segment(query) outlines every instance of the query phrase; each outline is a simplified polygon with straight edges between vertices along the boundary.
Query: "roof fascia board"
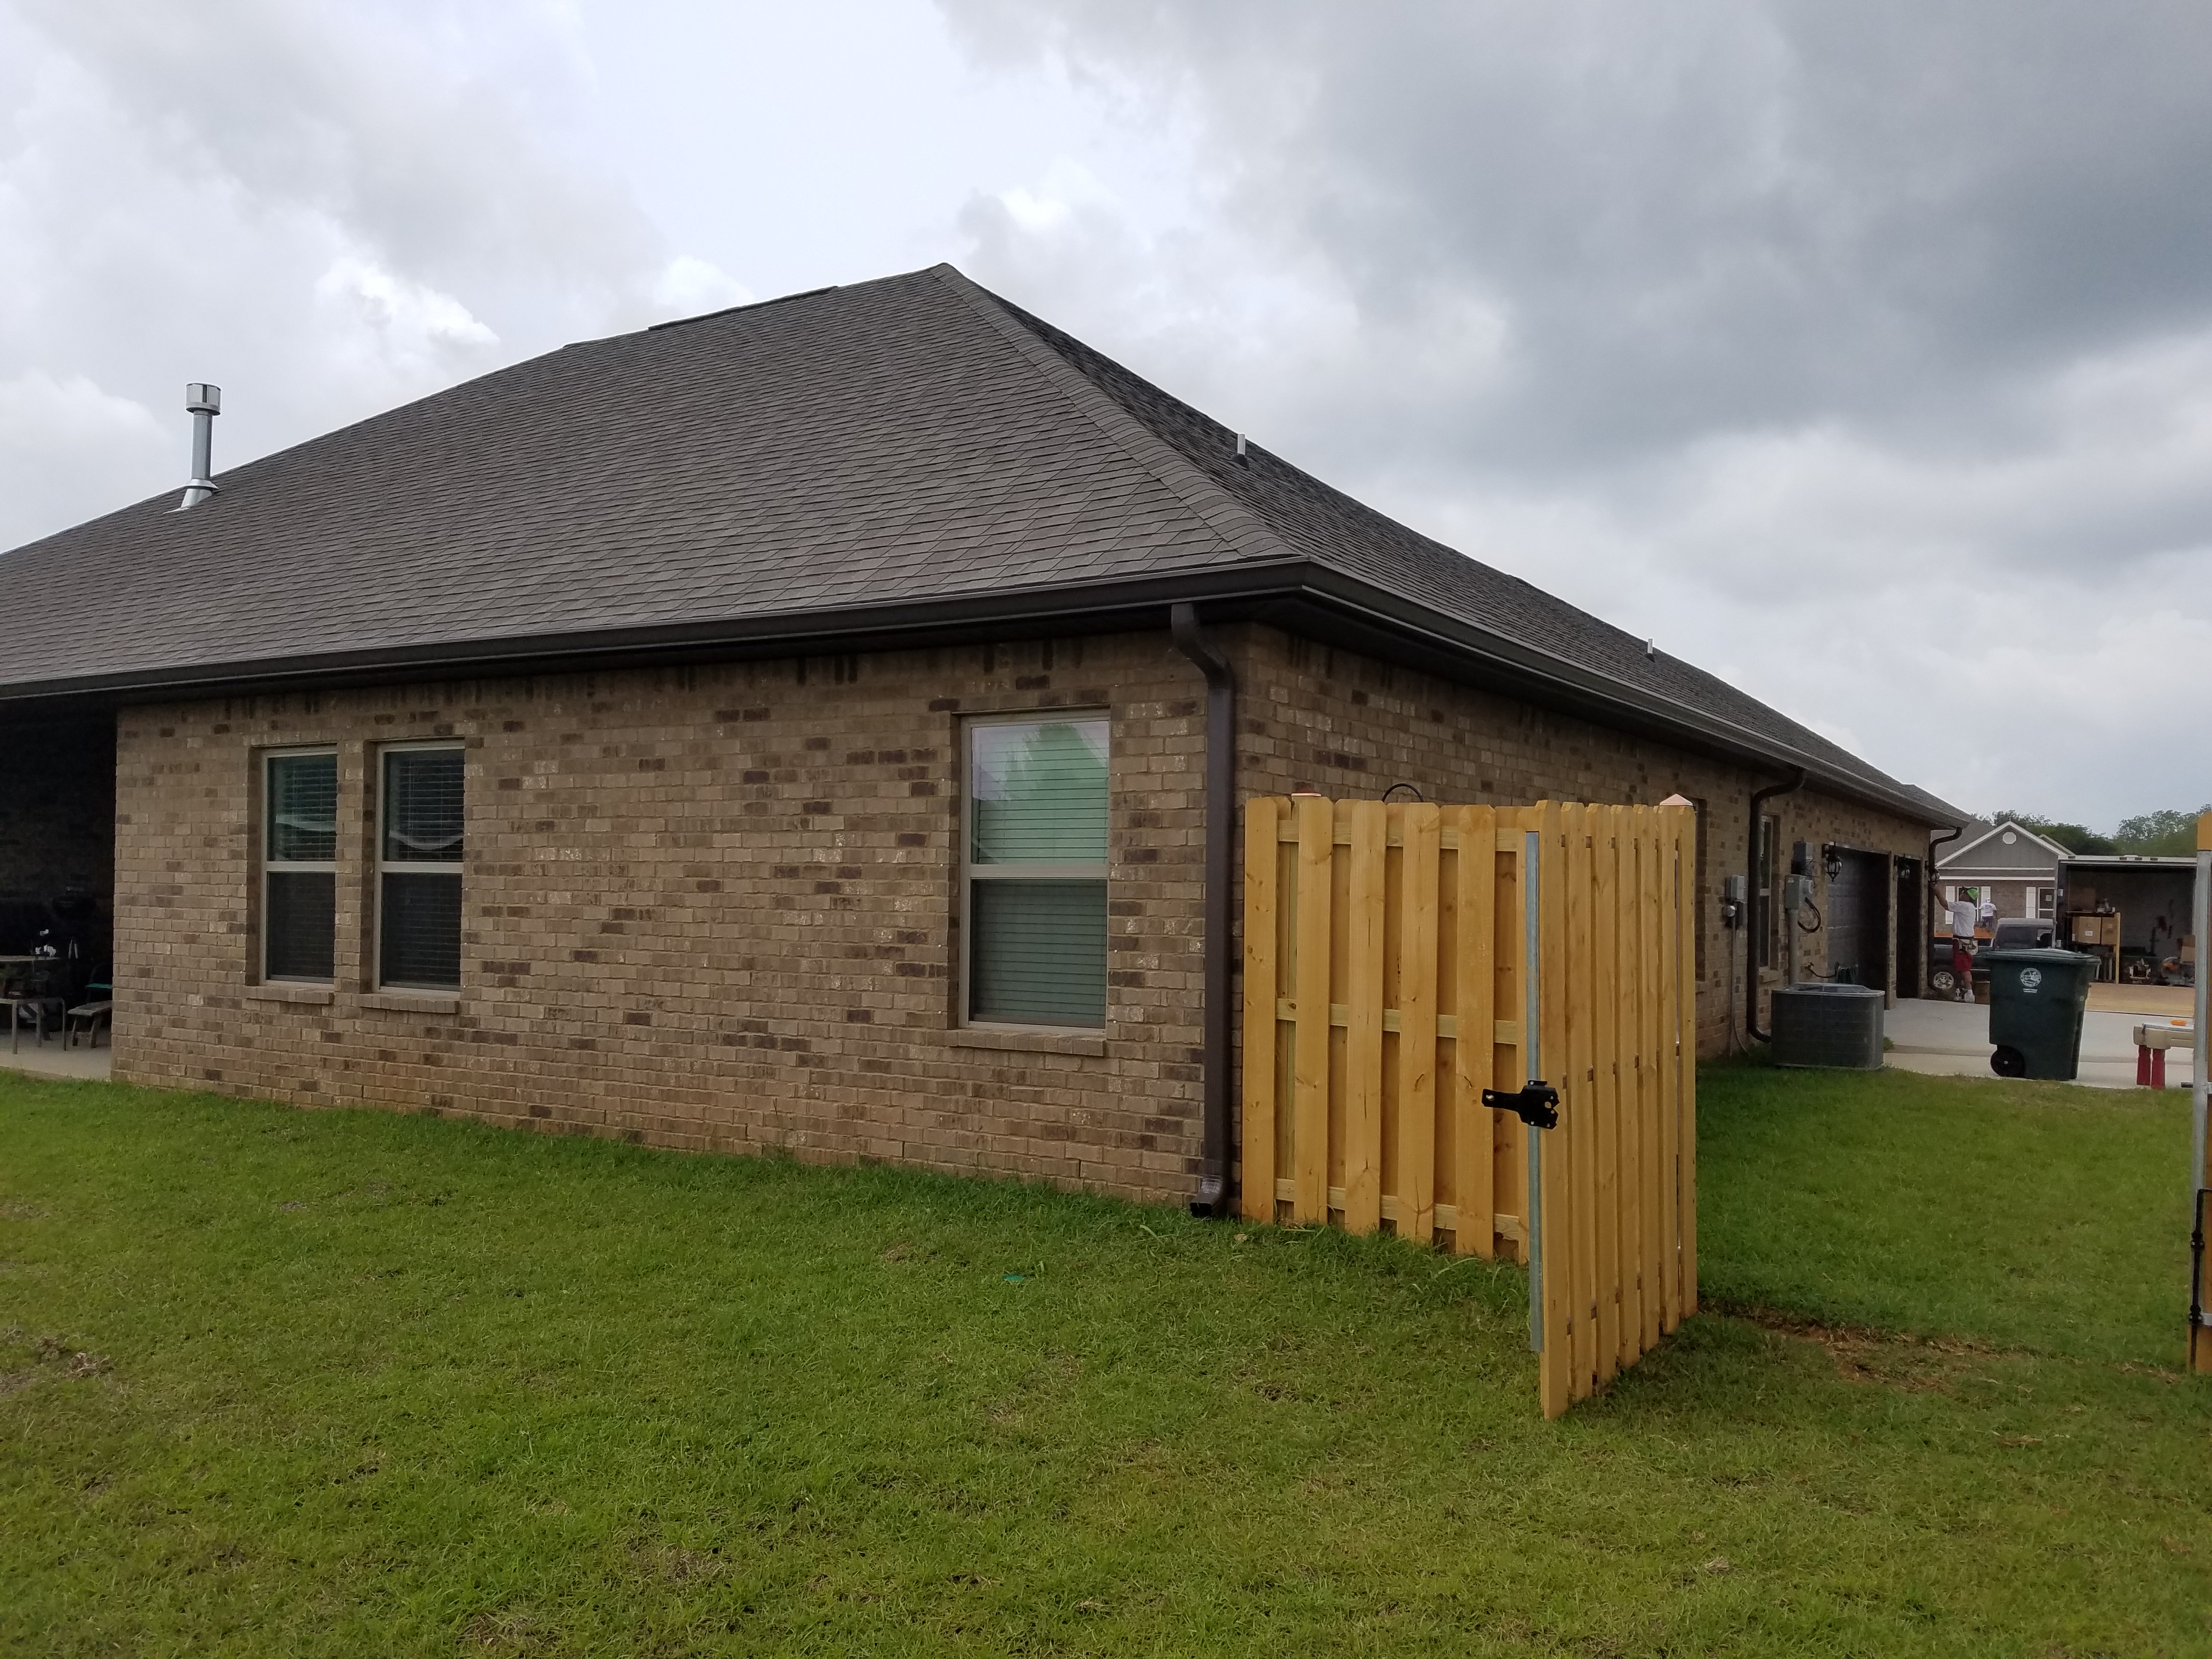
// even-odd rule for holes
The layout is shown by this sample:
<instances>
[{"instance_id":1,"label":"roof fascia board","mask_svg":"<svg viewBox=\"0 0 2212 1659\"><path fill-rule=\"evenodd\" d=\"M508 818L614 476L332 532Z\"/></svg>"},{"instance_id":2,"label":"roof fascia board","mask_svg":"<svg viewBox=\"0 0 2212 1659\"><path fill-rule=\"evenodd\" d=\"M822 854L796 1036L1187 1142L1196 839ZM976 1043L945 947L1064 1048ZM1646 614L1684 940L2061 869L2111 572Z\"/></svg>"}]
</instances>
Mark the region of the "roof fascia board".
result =
<instances>
[{"instance_id":1,"label":"roof fascia board","mask_svg":"<svg viewBox=\"0 0 2212 1659\"><path fill-rule=\"evenodd\" d=\"M246 694L427 678L464 678L638 666L644 655L665 661L833 653L995 637L1024 626L1091 632L1161 626L1159 612L1176 601L1229 605L1243 614L1273 614L1291 632L1345 634L1346 645L1392 661L1404 659L1407 645L1426 646L1425 666L1447 678L1477 682L1512 695L1753 766L1802 766L1824 792L1877 805L1919 823L1952 824L1923 802L1843 772L1820 758L1436 611L1310 561L1283 561L1135 581L1027 590L836 612L807 612L665 627L416 647L319 657L211 665L172 672L26 684L0 691L0 708Z\"/></svg>"},{"instance_id":2,"label":"roof fascia board","mask_svg":"<svg viewBox=\"0 0 2212 1659\"><path fill-rule=\"evenodd\" d=\"M1176 601L1235 605L1297 591L1298 569L1247 565L1179 575L1074 586L1016 590L836 611L816 611L668 626L430 644L390 649L196 665L189 669L33 683L0 689L0 714L35 705L57 708L91 702L138 702L425 678L460 678L646 666L653 662L872 651L1006 637L1010 630L1044 627L1064 632L1097 632L1164 626L1165 608Z\"/></svg>"}]
</instances>

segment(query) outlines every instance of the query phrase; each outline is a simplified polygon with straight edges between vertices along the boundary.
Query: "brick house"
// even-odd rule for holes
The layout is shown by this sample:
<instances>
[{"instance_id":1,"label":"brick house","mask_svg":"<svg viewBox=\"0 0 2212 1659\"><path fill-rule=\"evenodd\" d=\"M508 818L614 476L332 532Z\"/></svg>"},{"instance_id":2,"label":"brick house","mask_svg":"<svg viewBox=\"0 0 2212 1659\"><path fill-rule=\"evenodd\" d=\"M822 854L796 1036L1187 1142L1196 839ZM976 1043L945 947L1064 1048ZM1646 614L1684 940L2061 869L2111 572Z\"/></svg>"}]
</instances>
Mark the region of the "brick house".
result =
<instances>
[{"instance_id":1,"label":"brick house","mask_svg":"<svg viewBox=\"0 0 2212 1659\"><path fill-rule=\"evenodd\" d=\"M0 895L88 883L114 930L116 1077L307 1103L369 1103L698 1149L760 1148L1019 1174L1155 1200L1214 1199L1231 1182L1237 801L1301 788L1356 796L1410 782L1432 800L1698 802L1701 1043L1716 1051L1747 1022L1744 991L1818 969L1767 923L1755 951L1720 924L1721 883L1799 839L1850 851L1892 902L1862 949L1894 995L1919 992L1917 913L1930 834L1960 817L1711 676L1350 500L945 266L574 345L218 476L220 492L185 512L149 501L7 554L0 642Z\"/></svg>"}]
</instances>

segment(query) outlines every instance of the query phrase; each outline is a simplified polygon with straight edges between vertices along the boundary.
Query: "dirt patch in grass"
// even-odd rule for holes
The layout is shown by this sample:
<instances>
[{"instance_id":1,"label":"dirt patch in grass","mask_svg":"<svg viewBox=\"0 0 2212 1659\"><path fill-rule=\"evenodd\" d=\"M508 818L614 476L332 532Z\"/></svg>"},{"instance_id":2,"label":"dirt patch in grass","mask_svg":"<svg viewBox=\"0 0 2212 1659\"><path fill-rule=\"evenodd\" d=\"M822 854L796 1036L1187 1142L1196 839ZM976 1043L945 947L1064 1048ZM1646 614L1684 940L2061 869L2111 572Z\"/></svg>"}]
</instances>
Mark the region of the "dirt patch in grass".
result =
<instances>
[{"instance_id":1,"label":"dirt patch in grass","mask_svg":"<svg viewBox=\"0 0 2212 1659\"><path fill-rule=\"evenodd\" d=\"M1920 1336L1861 1326L1830 1324L1771 1308L1721 1304L1709 1310L1785 1337L1817 1345L1827 1353L1839 1376L1848 1380L1910 1390L1942 1392L1964 1369L1963 1361L1983 1358L2009 1351L1966 1338Z\"/></svg>"},{"instance_id":2,"label":"dirt patch in grass","mask_svg":"<svg viewBox=\"0 0 2212 1659\"><path fill-rule=\"evenodd\" d=\"M105 1356L73 1347L62 1338L44 1334L31 1340L33 1367L0 1374L0 1396L15 1393L41 1382L54 1380L79 1380L100 1375L110 1369L112 1362ZM23 1340L21 1333L13 1329L0 1333L0 1341L10 1346Z\"/></svg>"}]
</instances>

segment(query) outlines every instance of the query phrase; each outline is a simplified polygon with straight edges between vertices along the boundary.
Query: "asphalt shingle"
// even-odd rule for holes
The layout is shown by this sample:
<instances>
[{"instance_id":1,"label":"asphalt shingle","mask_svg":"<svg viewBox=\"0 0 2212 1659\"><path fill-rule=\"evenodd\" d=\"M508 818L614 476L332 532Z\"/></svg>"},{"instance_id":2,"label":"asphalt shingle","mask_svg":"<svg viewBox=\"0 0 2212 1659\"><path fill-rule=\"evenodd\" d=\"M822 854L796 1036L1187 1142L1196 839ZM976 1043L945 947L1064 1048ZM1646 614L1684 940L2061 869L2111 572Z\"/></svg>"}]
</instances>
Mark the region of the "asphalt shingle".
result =
<instances>
[{"instance_id":1,"label":"asphalt shingle","mask_svg":"<svg viewBox=\"0 0 2212 1659\"><path fill-rule=\"evenodd\" d=\"M733 623L1310 562L1578 667L1644 699L1715 720L1898 799L1906 787L1742 692L1532 586L1419 535L1256 447L1239 465L1231 429L944 266L569 346L218 475L222 495L179 514L174 490L0 556L0 697L386 653L424 659L513 641Z\"/></svg>"}]
</instances>

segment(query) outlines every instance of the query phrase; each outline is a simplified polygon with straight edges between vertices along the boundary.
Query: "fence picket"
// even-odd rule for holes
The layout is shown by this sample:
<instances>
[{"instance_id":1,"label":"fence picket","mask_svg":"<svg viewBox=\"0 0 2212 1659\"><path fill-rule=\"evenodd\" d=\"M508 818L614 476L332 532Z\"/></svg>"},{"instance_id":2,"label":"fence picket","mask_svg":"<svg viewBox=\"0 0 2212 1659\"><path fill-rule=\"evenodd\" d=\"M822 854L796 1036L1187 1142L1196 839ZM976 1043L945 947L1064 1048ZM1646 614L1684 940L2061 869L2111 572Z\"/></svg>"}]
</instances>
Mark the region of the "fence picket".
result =
<instances>
[{"instance_id":1,"label":"fence picket","mask_svg":"<svg viewBox=\"0 0 2212 1659\"><path fill-rule=\"evenodd\" d=\"M1278 833L1285 803L1267 797L1248 803L1244 868L1245 891L1243 975L1240 1213L1249 1221L1273 1221L1275 1212L1275 1195L1279 1029L1278 969L1281 957L1278 908L1282 859Z\"/></svg>"},{"instance_id":2,"label":"fence picket","mask_svg":"<svg viewBox=\"0 0 2212 1659\"><path fill-rule=\"evenodd\" d=\"M1292 1171L1295 1186L1291 1218L1297 1224L1318 1224L1327 1221L1330 1065L1329 976L1333 945L1331 929L1334 817L1331 803L1316 796L1294 798L1297 833L1295 1004Z\"/></svg>"},{"instance_id":3,"label":"fence picket","mask_svg":"<svg viewBox=\"0 0 2212 1659\"><path fill-rule=\"evenodd\" d=\"M1660 1187L1662 1330L1674 1331L1682 1316L1680 1194L1670 1167ZM1658 1128L1662 1145L1678 1148L1680 1143L1680 1073L1671 1043L1660 1067L1661 1096ZM1672 975L1662 975L1662 1024L1671 1031L1678 1029L1682 1015L1681 1000ZM1675 866L1676 842L1670 833L1662 840L1661 867L1668 892L1679 897ZM1661 950L1672 952L1676 940L1672 923L1664 929ZM1679 903L1670 914L1679 916Z\"/></svg>"},{"instance_id":4,"label":"fence picket","mask_svg":"<svg viewBox=\"0 0 2212 1659\"><path fill-rule=\"evenodd\" d=\"M1595 806L1587 810L1593 877L1591 956L1593 1100L1593 1167L1595 1242L1593 1256L1594 1382L1602 1383L1616 1373L1620 1361L1622 1305L1621 1244L1620 1026L1619 963L1620 905L1619 807Z\"/></svg>"},{"instance_id":5,"label":"fence picket","mask_svg":"<svg viewBox=\"0 0 2212 1659\"><path fill-rule=\"evenodd\" d=\"M1694 814L1690 808L1662 809L1672 818L1672 873L1676 898L1674 908L1674 971L1663 976L1665 983L1682 988L1683 1017L1675 1028L1674 1069L1680 1079L1680 1132L1674 1146L1674 1170L1680 1209L1675 1231L1681 1274L1681 1316L1695 1314L1698 1305L1697 1230L1696 1222L1697 1113L1695 975Z\"/></svg>"},{"instance_id":6,"label":"fence picket","mask_svg":"<svg viewBox=\"0 0 2212 1659\"><path fill-rule=\"evenodd\" d=\"M1650 1348L1659 1339L1659 1279L1666 1257L1659 1218L1659 1173L1666 1164L1666 1145L1659 1138L1659 1047L1662 1017L1659 1013L1659 922L1662 919L1662 890L1659 886L1659 830L1648 820L1637 831L1637 950L1633 977L1637 985L1637 1352Z\"/></svg>"},{"instance_id":7,"label":"fence picket","mask_svg":"<svg viewBox=\"0 0 2212 1659\"><path fill-rule=\"evenodd\" d=\"M1562 1415L1575 1398L1573 1338L1573 1222L1570 1205L1571 1147L1570 1108L1578 1091L1570 1086L1570 988L1562 972L1540 974L1539 1067L1559 1091L1560 1128L1546 1132L1540 1189L1540 1264L1543 1345L1540 1391L1547 1418ZM1541 962L1560 967L1566 963L1569 934L1567 890L1570 884L1565 808L1545 802L1540 821L1537 881L1539 904L1538 937ZM1523 963L1523 972L1536 972L1536 966Z\"/></svg>"},{"instance_id":8,"label":"fence picket","mask_svg":"<svg viewBox=\"0 0 2212 1659\"><path fill-rule=\"evenodd\" d=\"M1425 1244L1433 1236L1436 1198L1438 904L1442 827L1440 810L1433 805L1414 802L1403 809L1403 851L1401 866L1397 1004L1400 1020L1395 1108L1399 1235Z\"/></svg>"},{"instance_id":9,"label":"fence picket","mask_svg":"<svg viewBox=\"0 0 2212 1659\"><path fill-rule=\"evenodd\" d=\"M1493 872L1493 897L1498 920L1493 937L1497 954L1496 1006L1510 1011L1517 1025L1526 1028L1528 980L1534 969L1527 959L1530 888L1527 878L1527 836L1534 831L1542 844L1547 816L1540 807L1498 815L1498 856ZM1534 1213L1528 1183L1528 1127L1516 1115L1497 1114L1498 1182L1505 1201L1501 1207L1519 1219L1522 1232L1512 1252L1516 1261L1528 1265L1534 1245L1528 1218ZM1534 1041L1537 1035L1523 1029L1510 1057L1510 1071L1496 1086L1517 1089L1536 1074ZM1544 1068L1556 1074L1556 1064Z\"/></svg>"},{"instance_id":10,"label":"fence picket","mask_svg":"<svg viewBox=\"0 0 2212 1659\"><path fill-rule=\"evenodd\" d=\"M1494 1086L1497 962L1495 957L1496 813L1486 806L1466 806L1452 810L1459 840L1455 872L1454 927L1457 961L1455 994L1456 1028L1449 1106L1453 1125L1453 1188L1456 1212L1455 1251L1491 1259L1494 1253L1494 1216L1500 1212L1494 1153L1494 1112L1482 1103L1482 1090Z\"/></svg>"},{"instance_id":11,"label":"fence picket","mask_svg":"<svg viewBox=\"0 0 2212 1659\"><path fill-rule=\"evenodd\" d=\"M1381 1220L1383 997L1387 811L1379 800L1342 803L1348 830L1344 1000L1349 1014L1346 1039L1343 1181L1344 1226L1357 1234L1375 1231Z\"/></svg>"},{"instance_id":12,"label":"fence picket","mask_svg":"<svg viewBox=\"0 0 2212 1659\"><path fill-rule=\"evenodd\" d=\"M1622 1368L1632 1364L1642 1351L1642 1282L1646 1255L1642 1224L1644 1173L1650 1162L1650 1150L1643 1133L1641 1084L1645 1068L1641 964L1643 815L1630 809L1617 812L1617 852L1619 862L1618 927L1614 958L1618 1000L1618 1117L1620 1139L1618 1273L1620 1294L1617 1359Z\"/></svg>"}]
</instances>

